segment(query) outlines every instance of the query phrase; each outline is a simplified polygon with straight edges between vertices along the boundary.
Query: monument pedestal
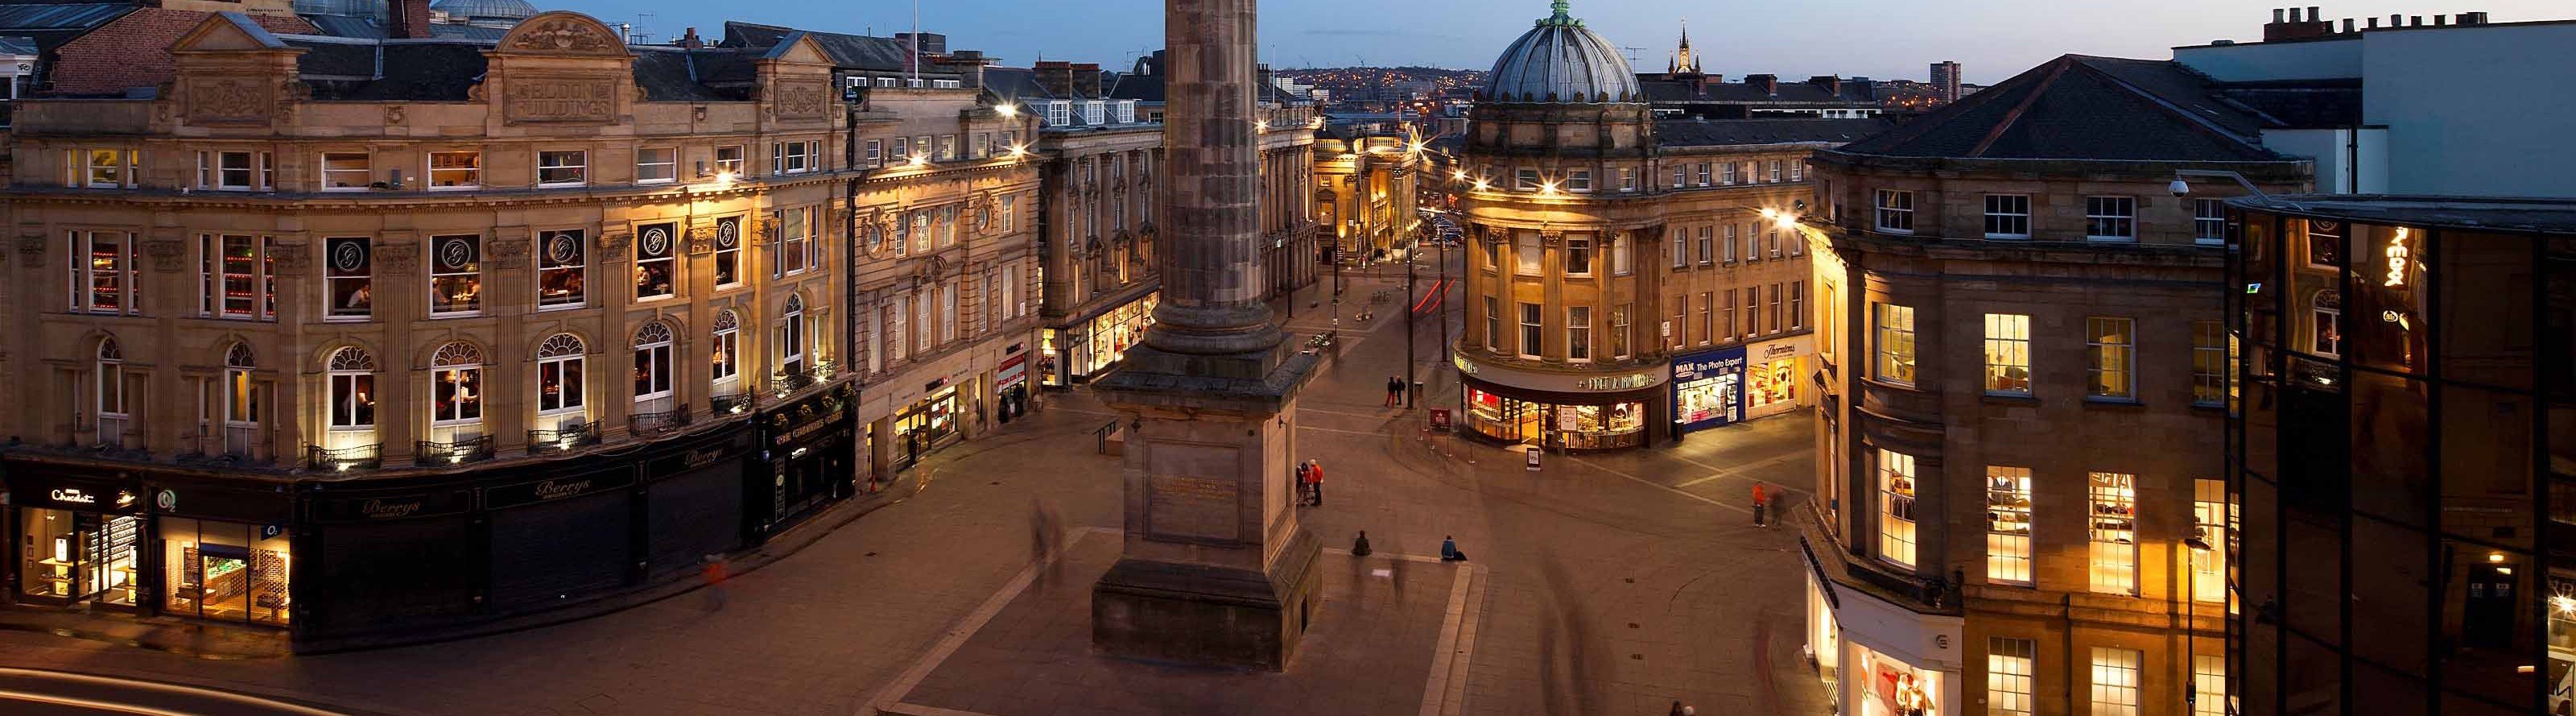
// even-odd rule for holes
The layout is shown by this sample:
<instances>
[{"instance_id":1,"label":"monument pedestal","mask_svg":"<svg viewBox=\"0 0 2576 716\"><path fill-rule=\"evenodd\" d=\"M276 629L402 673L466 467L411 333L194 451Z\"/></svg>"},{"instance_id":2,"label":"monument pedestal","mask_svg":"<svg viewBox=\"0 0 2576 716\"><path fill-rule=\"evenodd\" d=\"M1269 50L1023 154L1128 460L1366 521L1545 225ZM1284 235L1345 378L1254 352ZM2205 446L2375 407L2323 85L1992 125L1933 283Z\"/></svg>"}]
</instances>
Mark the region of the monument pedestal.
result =
<instances>
[{"instance_id":1,"label":"monument pedestal","mask_svg":"<svg viewBox=\"0 0 2576 716\"><path fill-rule=\"evenodd\" d=\"M1209 356L1170 353L1146 344L1129 350L1123 367L1093 383L1096 391L1111 407L1133 416L1125 458L1125 529L1122 559L1094 586L1093 644L1106 653L1127 658L1276 670L1286 668L1319 600L1319 541L1299 526L1291 477L1295 456L1295 392L1312 373L1315 357L1277 348L1254 354Z\"/></svg>"}]
</instances>

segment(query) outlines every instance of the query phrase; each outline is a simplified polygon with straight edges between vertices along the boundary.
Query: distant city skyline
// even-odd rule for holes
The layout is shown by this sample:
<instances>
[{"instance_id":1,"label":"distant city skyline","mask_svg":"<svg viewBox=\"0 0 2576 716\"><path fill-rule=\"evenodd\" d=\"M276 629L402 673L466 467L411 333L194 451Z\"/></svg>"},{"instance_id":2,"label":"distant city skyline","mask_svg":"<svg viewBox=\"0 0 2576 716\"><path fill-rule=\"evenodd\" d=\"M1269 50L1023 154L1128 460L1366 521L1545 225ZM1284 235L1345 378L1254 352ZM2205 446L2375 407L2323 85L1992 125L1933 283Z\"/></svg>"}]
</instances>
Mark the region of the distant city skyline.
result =
<instances>
[{"instance_id":1,"label":"distant city skyline","mask_svg":"<svg viewBox=\"0 0 2576 716\"><path fill-rule=\"evenodd\" d=\"M2186 0L2089 8L2045 0L1994 0L1972 4L1921 3L1801 4L1765 7L1759 24L1746 24L1743 7L1643 0L1575 0L1572 12L1605 37L1627 49L1638 70L1663 69L1687 18L1704 71L1732 78L1759 72L1799 78L1825 74L1923 80L1929 62L1958 60L1966 83L1991 85L2058 55L2071 53L2161 60L2173 46L2208 43L2212 39L2256 40L2274 5L2240 0ZM1549 11L1546 0L1448 0L1396 4L1351 0L1272 1L1262 10L1262 60L1278 68L1422 65L1486 70L1501 49ZM1117 70L1162 44L1161 3L1135 2L1077 5L1031 0L980 0L970 3L922 3L920 28L949 36L951 48L982 50L1018 67L1046 58L1098 63ZM912 28L912 5L898 0L849 5L821 0L773 0L735 5L659 0L535 0L540 8L583 11L611 23L634 22L656 42L667 42L692 26L713 42L729 20L887 37ZM2543 0L2372 0L2319 6L2328 19L2445 14L2486 10L2494 23L2576 18L2565 5Z\"/></svg>"}]
</instances>

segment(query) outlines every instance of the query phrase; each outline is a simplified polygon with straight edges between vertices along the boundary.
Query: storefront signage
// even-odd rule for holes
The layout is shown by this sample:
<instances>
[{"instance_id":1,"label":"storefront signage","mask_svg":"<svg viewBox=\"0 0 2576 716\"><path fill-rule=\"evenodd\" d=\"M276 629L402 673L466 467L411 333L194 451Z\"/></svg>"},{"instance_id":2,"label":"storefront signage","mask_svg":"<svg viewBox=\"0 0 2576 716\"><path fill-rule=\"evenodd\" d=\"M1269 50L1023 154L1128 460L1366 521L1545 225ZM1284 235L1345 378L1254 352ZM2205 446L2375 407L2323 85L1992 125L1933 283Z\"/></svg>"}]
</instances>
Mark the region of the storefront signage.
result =
<instances>
[{"instance_id":1,"label":"storefront signage","mask_svg":"<svg viewBox=\"0 0 2576 716\"><path fill-rule=\"evenodd\" d=\"M1776 343L1765 346L1762 356L1766 360L1795 355L1798 351L1798 345L1784 342Z\"/></svg>"},{"instance_id":2,"label":"storefront signage","mask_svg":"<svg viewBox=\"0 0 2576 716\"><path fill-rule=\"evenodd\" d=\"M628 469L556 478L489 487L484 490L485 507L494 509L561 500L586 495L611 491L631 486L635 481L634 473Z\"/></svg>"},{"instance_id":3,"label":"storefront signage","mask_svg":"<svg viewBox=\"0 0 2576 716\"><path fill-rule=\"evenodd\" d=\"M459 514L467 511L471 504L467 490L452 490L432 493L356 498L321 499L313 502L315 520L325 522L356 522L385 521Z\"/></svg>"},{"instance_id":4,"label":"storefront signage","mask_svg":"<svg viewBox=\"0 0 2576 716\"><path fill-rule=\"evenodd\" d=\"M1462 374L1471 375L1475 375L1480 371L1476 364L1469 361L1462 356L1453 356L1453 363Z\"/></svg>"},{"instance_id":5,"label":"storefront signage","mask_svg":"<svg viewBox=\"0 0 2576 716\"><path fill-rule=\"evenodd\" d=\"M1011 386L1025 381L1027 356L1024 354L1013 356L1003 361L997 370L996 383L996 389L1005 389Z\"/></svg>"},{"instance_id":6,"label":"storefront signage","mask_svg":"<svg viewBox=\"0 0 2576 716\"><path fill-rule=\"evenodd\" d=\"M1674 417L1686 429L1696 429L1733 423L1743 419L1745 370L1748 362L1745 347L1737 347L1682 356L1673 362L1673 383Z\"/></svg>"},{"instance_id":7,"label":"storefront signage","mask_svg":"<svg viewBox=\"0 0 2576 716\"><path fill-rule=\"evenodd\" d=\"M1657 383L1655 376L1643 373L1619 376L1607 376L1583 378L1576 382L1577 388L1581 390L1604 392L1628 390L1651 386Z\"/></svg>"},{"instance_id":8,"label":"storefront signage","mask_svg":"<svg viewBox=\"0 0 2576 716\"><path fill-rule=\"evenodd\" d=\"M48 492L49 499L60 503L86 505L95 505L98 497L75 488L57 488Z\"/></svg>"},{"instance_id":9,"label":"storefront signage","mask_svg":"<svg viewBox=\"0 0 2576 716\"><path fill-rule=\"evenodd\" d=\"M175 490L163 489L158 492L156 498L156 506L163 511L175 511L178 505L178 496Z\"/></svg>"},{"instance_id":10,"label":"storefront signage","mask_svg":"<svg viewBox=\"0 0 2576 716\"><path fill-rule=\"evenodd\" d=\"M2401 288L2405 286L2411 256L2410 239L2410 229L2398 226L2394 231L2384 254L2386 261L2384 287Z\"/></svg>"},{"instance_id":11,"label":"storefront signage","mask_svg":"<svg viewBox=\"0 0 2576 716\"><path fill-rule=\"evenodd\" d=\"M1462 353L1452 356L1462 375L1503 387L1551 393L1621 393L1659 386L1671 376L1664 367L1628 373L1574 372L1534 369L1506 363L1480 363ZM1583 402L1592 398L1570 398L1552 402Z\"/></svg>"},{"instance_id":12,"label":"storefront signage","mask_svg":"<svg viewBox=\"0 0 2576 716\"><path fill-rule=\"evenodd\" d=\"M1436 408L1430 411L1430 421L1432 428L1440 430L1450 430L1453 426L1453 413L1449 409Z\"/></svg>"}]
</instances>

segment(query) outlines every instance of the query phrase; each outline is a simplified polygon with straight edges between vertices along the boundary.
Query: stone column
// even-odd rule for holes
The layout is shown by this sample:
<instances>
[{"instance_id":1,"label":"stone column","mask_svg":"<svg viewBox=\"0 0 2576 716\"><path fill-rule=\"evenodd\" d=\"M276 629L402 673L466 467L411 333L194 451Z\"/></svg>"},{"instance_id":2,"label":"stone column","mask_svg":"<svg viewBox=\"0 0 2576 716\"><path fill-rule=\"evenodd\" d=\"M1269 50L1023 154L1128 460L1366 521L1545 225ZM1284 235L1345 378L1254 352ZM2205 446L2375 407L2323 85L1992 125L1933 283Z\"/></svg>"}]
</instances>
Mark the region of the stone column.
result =
<instances>
[{"instance_id":1,"label":"stone column","mask_svg":"<svg viewBox=\"0 0 2576 716\"><path fill-rule=\"evenodd\" d=\"M1292 353L1261 298L1258 161L1254 93L1254 0L1166 0L1170 63L1166 131L1168 196L1159 256L1164 282L1156 323L1116 370L1094 382L1096 393L1127 417L1123 557L1096 584L1092 602L1095 645L1106 653L1136 659L1284 670L1319 602L1319 541L1299 525L1288 476L1295 460L1295 394L1314 369L1315 356Z\"/></svg>"}]
</instances>

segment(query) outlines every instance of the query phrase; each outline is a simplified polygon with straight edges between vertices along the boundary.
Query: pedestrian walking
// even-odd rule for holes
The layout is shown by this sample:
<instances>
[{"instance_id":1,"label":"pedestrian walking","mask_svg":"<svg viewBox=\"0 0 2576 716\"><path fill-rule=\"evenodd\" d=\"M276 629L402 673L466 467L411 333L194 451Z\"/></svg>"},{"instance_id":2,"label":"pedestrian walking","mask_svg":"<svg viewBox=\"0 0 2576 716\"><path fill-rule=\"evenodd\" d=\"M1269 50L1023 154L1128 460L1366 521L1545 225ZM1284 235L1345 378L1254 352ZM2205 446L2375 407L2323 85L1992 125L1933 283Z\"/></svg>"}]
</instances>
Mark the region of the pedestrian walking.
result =
<instances>
[{"instance_id":1,"label":"pedestrian walking","mask_svg":"<svg viewBox=\"0 0 2576 716\"><path fill-rule=\"evenodd\" d=\"M1404 388L1403 380L1399 377L1390 376L1386 385L1386 398L1385 407L1396 407L1401 405Z\"/></svg>"},{"instance_id":2,"label":"pedestrian walking","mask_svg":"<svg viewBox=\"0 0 2576 716\"><path fill-rule=\"evenodd\" d=\"M1307 476L1310 505L1320 507L1323 502L1324 471L1319 462L1311 461Z\"/></svg>"},{"instance_id":3,"label":"pedestrian walking","mask_svg":"<svg viewBox=\"0 0 2576 716\"><path fill-rule=\"evenodd\" d=\"M1445 535L1441 548L1441 560L1446 562L1467 561L1467 556L1457 548L1453 538Z\"/></svg>"},{"instance_id":4,"label":"pedestrian walking","mask_svg":"<svg viewBox=\"0 0 2576 716\"><path fill-rule=\"evenodd\" d=\"M1752 498L1753 521L1756 526L1767 526L1768 522L1767 517L1767 495L1763 484L1758 481L1751 486Z\"/></svg>"},{"instance_id":5,"label":"pedestrian walking","mask_svg":"<svg viewBox=\"0 0 2576 716\"><path fill-rule=\"evenodd\" d=\"M729 601L724 583L728 578L728 565L723 555L714 553L704 555L702 571L705 581L705 599L706 611L710 612L721 611Z\"/></svg>"}]
</instances>

